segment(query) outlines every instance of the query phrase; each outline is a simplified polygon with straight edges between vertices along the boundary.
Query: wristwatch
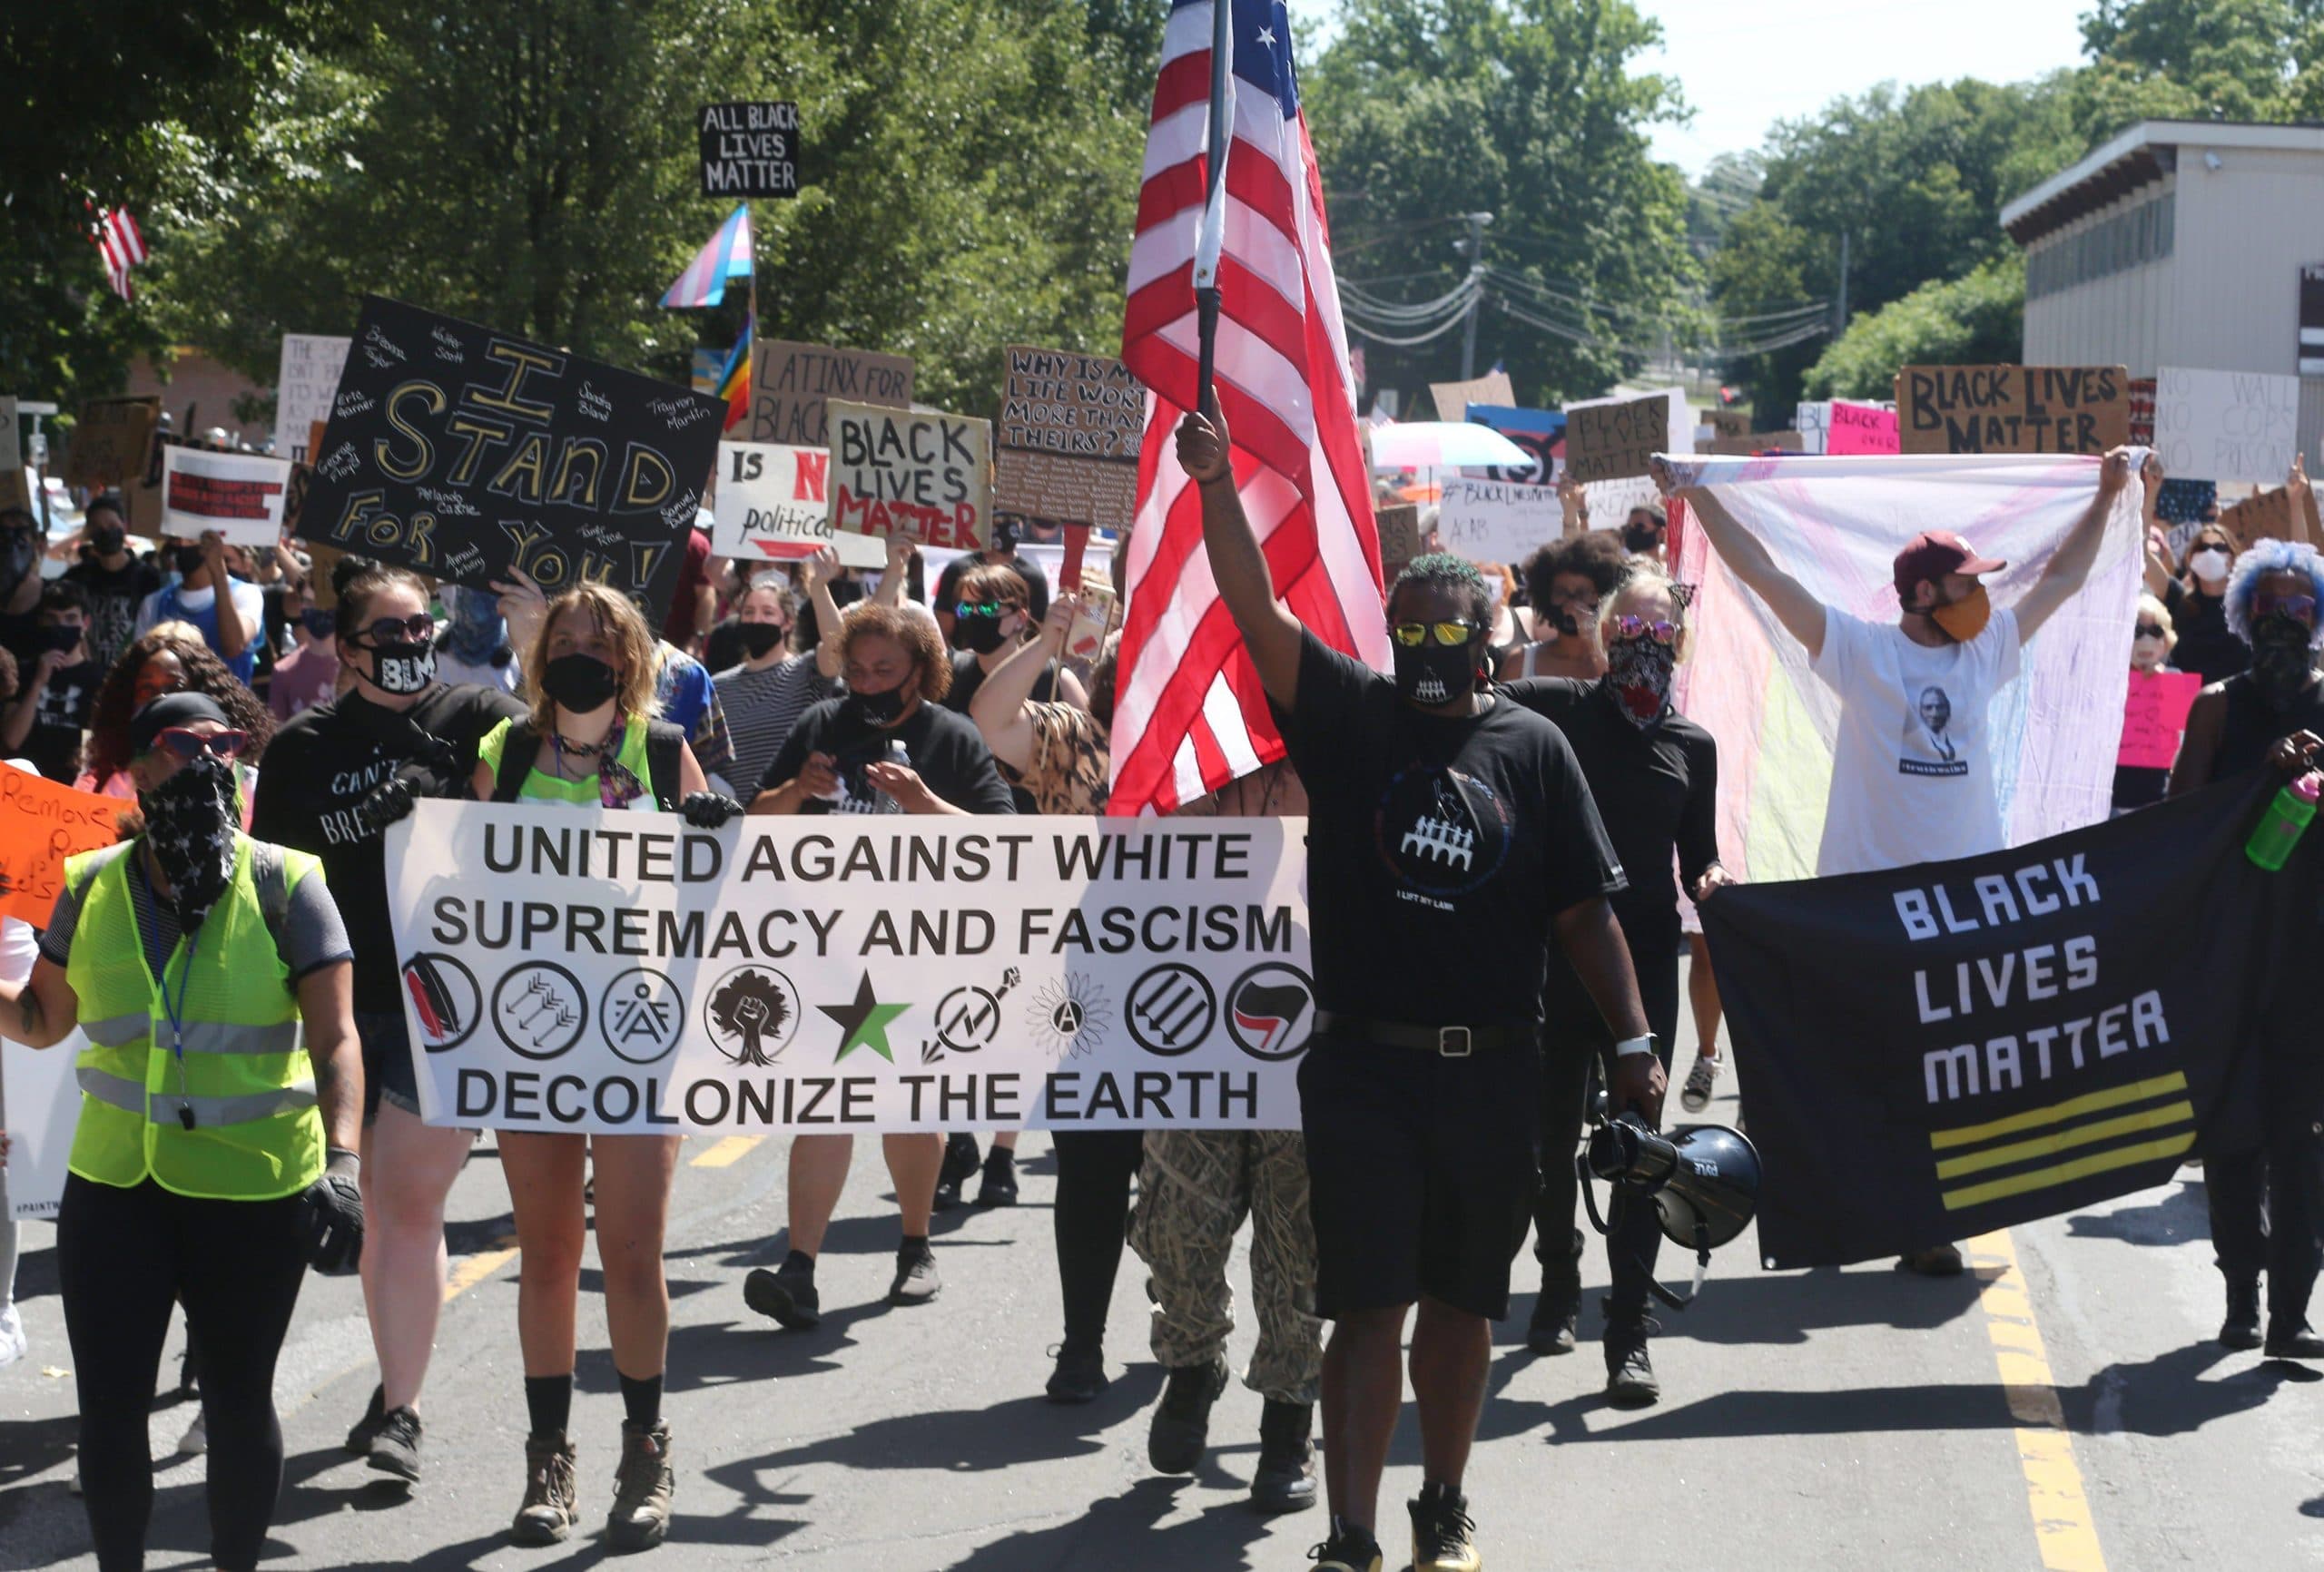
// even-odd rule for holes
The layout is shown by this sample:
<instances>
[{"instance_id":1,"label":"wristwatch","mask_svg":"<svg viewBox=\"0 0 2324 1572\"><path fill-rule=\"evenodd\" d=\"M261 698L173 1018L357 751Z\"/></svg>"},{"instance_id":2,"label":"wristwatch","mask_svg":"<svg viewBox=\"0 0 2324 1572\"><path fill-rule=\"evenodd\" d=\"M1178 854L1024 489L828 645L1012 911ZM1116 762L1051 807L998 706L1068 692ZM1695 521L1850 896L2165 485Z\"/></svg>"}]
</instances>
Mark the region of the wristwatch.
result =
<instances>
[{"instance_id":1,"label":"wristwatch","mask_svg":"<svg viewBox=\"0 0 2324 1572\"><path fill-rule=\"evenodd\" d=\"M1622 1040L1615 1044L1615 1055L1618 1061L1636 1055L1653 1054L1657 1039L1651 1032L1639 1037Z\"/></svg>"}]
</instances>

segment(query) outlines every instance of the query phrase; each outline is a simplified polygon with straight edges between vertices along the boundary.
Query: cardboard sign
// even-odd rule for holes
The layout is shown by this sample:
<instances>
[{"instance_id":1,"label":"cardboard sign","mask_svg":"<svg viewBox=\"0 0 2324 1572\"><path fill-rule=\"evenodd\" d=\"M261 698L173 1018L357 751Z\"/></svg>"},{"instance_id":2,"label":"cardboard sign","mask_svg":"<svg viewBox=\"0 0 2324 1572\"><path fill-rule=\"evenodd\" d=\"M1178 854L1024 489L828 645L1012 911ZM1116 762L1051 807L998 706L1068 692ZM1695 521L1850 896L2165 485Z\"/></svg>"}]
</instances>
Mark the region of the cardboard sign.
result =
<instances>
[{"instance_id":1,"label":"cardboard sign","mask_svg":"<svg viewBox=\"0 0 2324 1572\"><path fill-rule=\"evenodd\" d=\"M1443 548L1473 562L1520 565L1536 549L1564 533L1560 500L1554 486L1465 479L1446 479L1441 488L1438 530Z\"/></svg>"},{"instance_id":2,"label":"cardboard sign","mask_svg":"<svg viewBox=\"0 0 2324 1572\"><path fill-rule=\"evenodd\" d=\"M1512 385L1506 371L1495 370L1469 380L1430 385L1432 395L1440 422L1462 422L1467 418L1467 407L1472 404L1509 407L1516 405Z\"/></svg>"},{"instance_id":3,"label":"cardboard sign","mask_svg":"<svg viewBox=\"0 0 2324 1572\"><path fill-rule=\"evenodd\" d=\"M1832 404L1827 450L1832 456L1893 455L1900 453L1899 420L1896 411L1874 405L1837 401Z\"/></svg>"},{"instance_id":4,"label":"cardboard sign","mask_svg":"<svg viewBox=\"0 0 2324 1572\"><path fill-rule=\"evenodd\" d=\"M1971 366L1903 368L1896 378L1901 451L1909 454L2012 453L2101 454L2130 440L2130 378L2122 366L2080 367Z\"/></svg>"},{"instance_id":5,"label":"cardboard sign","mask_svg":"<svg viewBox=\"0 0 2324 1572\"><path fill-rule=\"evenodd\" d=\"M1375 517L1384 582L1392 584L1398 572L1425 551L1420 535L1418 505L1401 504L1375 508Z\"/></svg>"},{"instance_id":6,"label":"cardboard sign","mask_svg":"<svg viewBox=\"0 0 2324 1572\"><path fill-rule=\"evenodd\" d=\"M749 426L742 434L748 441L799 447L829 447L826 405L832 399L897 408L909 408L912 397L914 364L910 358L778 340L757 342L753 349Z\"/></svg>"},{"instance_id":7,"label":"cardboard sign","mask_svg":"<svg viewBox=\"0 0 2324 1572\"><path fill-rule=\"evenodd\" d=\"M827 450L729 441L719 446L717 503L712 536L713 554L752 563L801 559L829 545L836 548L842 564L852 567L881 568L887 560L883 544L859 534L835 533L832 527L828 487L830 456Z\"/></svg>"},{"instance_id":8,"label":"cardboard sign","mask_svg":"<svg viewBox=\"0 0 2324 1572\"><path fill-rule=\"evenodd\" d=\"M305 537L481 590L513 565L529 574L550 596L586 579L596 579L641 602L656 624L668 606L718 445L724 409L714 398L393 300L367 297L300 524Z\"/></svg>"},{"instance_id":9,"label":"cardboard sign","mask_svg":"<svg viewBox=\"0 0 2324 1572\"><path fill-rule=\"evenodd\" d=\"M1004 388L998 432L996 506L1007 514L1055 525L1079 524L1117 531L1128 529L1135 514L1137 467L1144 429L1145 388L1116 359L1015 346L1004 349Z\"/></svg>"},{"instance_id":10,"label":"cardboard sign","mask_svg":"<svg viewBox=\"0 0 2324 1572\"><path fill-rule=\"evenodd\" d=\"M704 107L698 117L702 192L704 196L793 198L798 194L798 122L794 102L718 103Z\"/></svg>"},{"instance_id":11,"label":"cardboard sign","mask_svg":"<svg viewBox=\"0 0 2324 1572\"><path fill-rule=\"evenodd\" d=\"M329 422L331 404L352 339L339 335L286 335L281 340L273 439L276 454L303 463L312 457L308 434L316 424Z\"/></svg>"},{"instance_id":12,"label":"cardboard sign","mask_svg":"<svg viewBox=\"0 0 2324 1572\"><path fill-rule=\"evenodd\" d=\"M45 927L64 881L65 860L74 854L114 843L120 812L131 805L119 799L73 790L23 769L0 768L0 915Z\"/></svg>"},{"instance_id":13,"label":"cardboard sign","mask_svg":"<svg viewBox=\"0 0 2324 1572\"><path fill-rule=\"evenodd\" d=\"M1798 431L1750 433L1738 437L1717 436L1711 440L1709 450L1712 456L1756 456L1772 453L1800 453L1804 451L1806 437Z\"/></svg>"},{"instance_id":14,"label":"cardboard sign","mask_svg":"<svg viewBox=\"0 0 2324 1572\"><path fill-rule=\"evenodd\" d=\"M212 530L230 543L260 547L272 546L281 536L293 470L290 461L260 455L212 452L196 447L173 445L164 449L164 480L161 528L164 534L190 540Z\"/></svg>"},{"instance_id":15,"label":"cardboard sign","mask_svg":"<svg viewBox=\"0 0 2324 1572\"><path fill-rule=\"evenodd\" d=\"M2199 673L2166 671L2152 673L2132 673L2117 763L2124 767L2168 769L2173 765L2193 702L2203 684Z\"/></svg>"},{"instance_id":16,"label":"cardboard sign","mask_svg":"<svg viewBox=\"0 0 2324 1572\"><path fill-rule=\"evenodd\" d=\"M928 545L959 550L983 550L989 545L991 508L991 426L985 420L938 412L910 411L835 401L829 406L831 434L831 518L833 528L881 537L900 535Z\"/></svg>"},{"instance_id":17,"label":"cardboard sign","mask_svg":"<svg viewBox=\"0 0 2324 1572\"><path fill-rule=\"evenodd\" d=\"M141 476L153 452L153 438L159 423L161 408L159 397L92 398L82 403L68 450L64 476L67 486L101 489Z\"/></svg>"},{"instance_id":18,"label":"cardboard sign","mask_svg":"<svg viewBox=\"0 0 2324 1572\"><path fill-rule=\"evenodd\" d=\"M1594 400L1567 406L1566 474L1584 483L1647 476L1653 455L1674 449L1670 433L1672 399L1667 392L1633 398Z\"/></svg>"},{"instance_id":19,"label":"cardboard sign","mask_svg":"<svg viewBox=\"0 0 2324 1572\"><path fill-rule=\"evenodd\" d=\"M2296 377L2163 367L2159 369L2156 400L2156 447L2170 476L2180 478L2260 482L2282 479L2298 447L2299 379Z\"/></svg>"},{"instance_id":20,"label":"cardboard sign","mask_svg":"<svg viewBox=\"0 0 2324 1572\"><path fill-rule=\"evenodd\" d=\"M1719 408L1709 412L1706 423L1710 427L1718 438L1739 438L1750 435L1752 420L1750 414L1740 410Z\"/></svg>"},{"instance_id":21,"label":"cardboard sign","mask_svg":"<svg viewBox=\"0 0 2324 1572\"><path fill-rule=\"evenodd\" d=\"M2219 521L2231 532L2242 550L2262 539L2297 541L2302 538L2296 529L2290 495L2284 487L2260 491L2221 510Z\"/></svg>"}]
</instances>

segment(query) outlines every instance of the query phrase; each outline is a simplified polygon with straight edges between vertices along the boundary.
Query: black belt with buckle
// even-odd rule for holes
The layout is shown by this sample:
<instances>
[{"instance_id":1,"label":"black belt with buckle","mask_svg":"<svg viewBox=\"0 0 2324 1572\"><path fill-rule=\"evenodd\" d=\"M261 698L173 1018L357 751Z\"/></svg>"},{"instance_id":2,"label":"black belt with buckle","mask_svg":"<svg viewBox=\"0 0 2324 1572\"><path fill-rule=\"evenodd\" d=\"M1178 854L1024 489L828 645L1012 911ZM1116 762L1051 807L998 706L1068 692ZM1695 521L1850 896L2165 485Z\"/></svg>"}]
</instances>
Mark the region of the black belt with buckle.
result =
<instances>
[{"instance_id":1,"label":"black belt with buckle","mask_svg":"<svg viewBox=\"0 0 2324 1572\"><path fill-rule=\"evenodd\" d=\"M1462 1058L1480 1049L1488 1051L1538 1046L1541 1029L1539 1024L1430 1027L1352 1017L1321 1010L1316 1017L1316 1032L1356 1040L1433 1053L1447 1058Z\"/></svg>"}]
</instances>

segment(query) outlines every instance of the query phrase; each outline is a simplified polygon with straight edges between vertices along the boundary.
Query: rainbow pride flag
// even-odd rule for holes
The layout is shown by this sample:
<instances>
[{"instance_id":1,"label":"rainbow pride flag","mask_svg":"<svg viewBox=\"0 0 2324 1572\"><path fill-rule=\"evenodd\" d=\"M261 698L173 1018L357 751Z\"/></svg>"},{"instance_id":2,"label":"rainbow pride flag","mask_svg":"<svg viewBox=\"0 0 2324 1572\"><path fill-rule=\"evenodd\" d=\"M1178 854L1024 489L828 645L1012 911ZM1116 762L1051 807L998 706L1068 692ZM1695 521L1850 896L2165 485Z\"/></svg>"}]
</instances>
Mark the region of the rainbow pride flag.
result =
<instances>
[{"instance_id":1,"label":"rainbow pride flag","mask_svg":"<svg viewBox=\"0 0 2324 1572\"><path fill-rule=\"evenodd\" d=\"M747 417L749 407L750 371L754 334L754 314L746 316L743 330L720 375L714 393L728 406L723 428L729 432Z\"/></svg>"}]
</instances>

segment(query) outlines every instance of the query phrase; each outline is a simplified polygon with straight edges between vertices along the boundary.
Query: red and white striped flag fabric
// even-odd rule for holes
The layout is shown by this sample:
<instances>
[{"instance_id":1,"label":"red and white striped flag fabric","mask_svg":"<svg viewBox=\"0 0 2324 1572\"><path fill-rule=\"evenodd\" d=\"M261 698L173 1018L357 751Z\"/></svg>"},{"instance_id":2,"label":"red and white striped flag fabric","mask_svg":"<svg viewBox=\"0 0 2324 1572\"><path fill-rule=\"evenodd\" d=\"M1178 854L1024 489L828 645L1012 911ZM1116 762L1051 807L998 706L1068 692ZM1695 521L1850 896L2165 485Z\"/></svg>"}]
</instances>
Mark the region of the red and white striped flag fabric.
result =
<instances>
[{"instance_id":1,"label":"red and white striped flag fabric","mask_svg":"<svg viewBox=\"0 0 2324 1572\"><path fill-rule=\"evenodd\" d=\"M124 209L99 209L89 203L93 216L92 237L103 261L111 289L125 301L133 298L128 274L132 268L147 260L148 254L139 227L132 215Z\"/></svg>"},{"instance_id":2,"label":"red and white striped flag fabric","mask_svg":"<svg viewBox=\"0 0 2324 1572\"><path fill-rule=\"evenodd\" d=\"M1384 671L1389 664L1378 552L1318 170L1299 102L1289 20L1281 0L1218 0L1232 5L1234 89L1214 384L1235 444L1232 458L1243 505L1265 549L1278 596L1316 636ZM1112 732L1112 813L1165 812L1283 755L1256 674L1214 581L1201 539L1199 495L1176 460L1174 429L1196 399L1198 339L1192 273L1206 201L1213 0L1178 0L1167 25L1131 254L1122 359L1149 389Z\"/></svg>"}]
</instances>

